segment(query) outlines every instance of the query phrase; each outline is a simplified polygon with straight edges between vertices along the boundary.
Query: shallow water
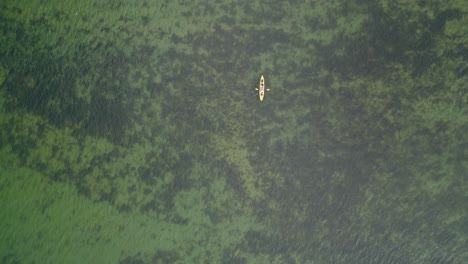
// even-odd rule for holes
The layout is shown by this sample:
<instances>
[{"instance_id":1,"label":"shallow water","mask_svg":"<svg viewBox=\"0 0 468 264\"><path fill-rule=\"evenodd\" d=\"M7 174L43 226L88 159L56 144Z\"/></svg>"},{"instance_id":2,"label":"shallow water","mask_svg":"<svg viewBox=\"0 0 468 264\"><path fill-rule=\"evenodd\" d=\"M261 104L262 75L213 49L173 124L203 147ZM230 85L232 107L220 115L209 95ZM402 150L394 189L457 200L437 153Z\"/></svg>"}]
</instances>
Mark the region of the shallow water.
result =
<instances>
[{"instance_id":1,"label":"shallow water","mask_svg":"<svg viewBox=\"0 0 468 264\"><path fill-rule=\"evenodd\" d=\"M2 263L406 263L463 263L468 261L467 164L468 121L466 84L467 80L467 6L463 1L412 3L396 3L383 1L277 1L268 5L255 2L234 1L217 3L173 1L167 2L89 1L77 3L15 1L1 4L0 114L0 202L0 257ZM268 91L261 103L255 90L263 74Z\"/></svg>"}]
</instances>

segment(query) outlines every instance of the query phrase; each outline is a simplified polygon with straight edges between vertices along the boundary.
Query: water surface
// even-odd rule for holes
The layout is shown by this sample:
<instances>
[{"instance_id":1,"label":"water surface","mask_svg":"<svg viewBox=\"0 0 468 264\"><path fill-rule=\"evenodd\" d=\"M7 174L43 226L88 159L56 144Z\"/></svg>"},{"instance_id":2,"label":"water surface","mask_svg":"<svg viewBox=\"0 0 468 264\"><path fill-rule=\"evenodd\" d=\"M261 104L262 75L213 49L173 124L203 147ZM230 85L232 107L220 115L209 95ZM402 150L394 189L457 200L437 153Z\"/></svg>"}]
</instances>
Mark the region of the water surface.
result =
<instances>
[{"instance_id":1,"label":"water surface","mask_svg":"<svg viewBox=\"0 0 468 264\"><path fill-rule=\"evenodd\" d=\"M468 119L466 86L468 67L468 5L464 2L380 1L271 1L270 5L257 1L67 1L6 1L0 7L0 167L0 263L464 263L468 262L468 180ZM261 103L255 90L262 74L269 89Z\"/></svg>"}]
</instances>

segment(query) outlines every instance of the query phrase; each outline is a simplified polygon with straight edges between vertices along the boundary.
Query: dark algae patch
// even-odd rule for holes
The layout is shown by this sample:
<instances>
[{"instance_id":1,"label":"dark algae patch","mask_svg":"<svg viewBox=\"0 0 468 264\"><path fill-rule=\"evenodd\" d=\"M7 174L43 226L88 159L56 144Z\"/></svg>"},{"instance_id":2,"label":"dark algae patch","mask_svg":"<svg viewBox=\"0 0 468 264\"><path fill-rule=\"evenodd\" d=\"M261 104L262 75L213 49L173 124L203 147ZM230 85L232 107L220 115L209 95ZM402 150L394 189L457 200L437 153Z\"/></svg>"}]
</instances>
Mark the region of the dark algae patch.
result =
<instances>
[{"instance_id":1,"label":"dark algae patch","mask_svg":"<svg viewBox=\"0 0 468 264\"><path fill-rule=\"evenodd\" d=\"M0 260L5 263L422 263L468 263L468 181L468 109L467 76L468 68L468 5L463 1L378 1L215 1L117 1L53 2L10 1L0 4L0 226ZM270 91L261 103L255 93L261 75Z\"/></svg>"}]
</instances>

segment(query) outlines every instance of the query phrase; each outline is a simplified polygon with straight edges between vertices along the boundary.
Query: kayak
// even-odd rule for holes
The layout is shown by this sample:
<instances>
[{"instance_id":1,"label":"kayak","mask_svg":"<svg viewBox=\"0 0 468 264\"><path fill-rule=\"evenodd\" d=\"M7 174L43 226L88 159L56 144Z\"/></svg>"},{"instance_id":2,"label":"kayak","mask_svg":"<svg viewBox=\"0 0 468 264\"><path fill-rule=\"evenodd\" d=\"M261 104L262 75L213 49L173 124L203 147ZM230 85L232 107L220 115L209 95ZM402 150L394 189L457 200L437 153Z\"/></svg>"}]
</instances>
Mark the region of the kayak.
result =
<instances>
[{"instance_id":1,"label":"kayak","mask_svg":"<svg viewBox=\"0 0 468 264\"><path fill-rule=\"evenodd\" d=\"M265 89L265 87L264 76L262 75L260 79L259 86L259 87L255 89L259 91L259 93L258 93L260 101L263 101L265 93L265 91L269 91L271 89Z\"/></svg>"}]
</instances>

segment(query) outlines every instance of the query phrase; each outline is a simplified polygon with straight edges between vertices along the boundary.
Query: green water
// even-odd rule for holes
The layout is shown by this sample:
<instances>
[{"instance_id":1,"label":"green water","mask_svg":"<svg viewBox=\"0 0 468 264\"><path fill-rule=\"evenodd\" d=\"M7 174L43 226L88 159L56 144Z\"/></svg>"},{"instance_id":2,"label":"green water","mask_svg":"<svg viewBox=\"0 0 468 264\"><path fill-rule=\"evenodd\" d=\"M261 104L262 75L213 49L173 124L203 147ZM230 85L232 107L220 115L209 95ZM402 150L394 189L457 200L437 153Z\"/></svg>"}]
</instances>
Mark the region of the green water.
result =
<instances>
[{"instance_id":1,"label":"green water","mask_svg":"<svg viewBox=\"0 0 468 264\"><path fill-rule=\"evenodd\" d=\"M0 11L0 263L388 263L468 263L468 29L468 5L465 0L442 1L268 1L177 1L2 1ZM255 90L262 74L269 89L261 103Z\"/></svg>"}]
</instances>

